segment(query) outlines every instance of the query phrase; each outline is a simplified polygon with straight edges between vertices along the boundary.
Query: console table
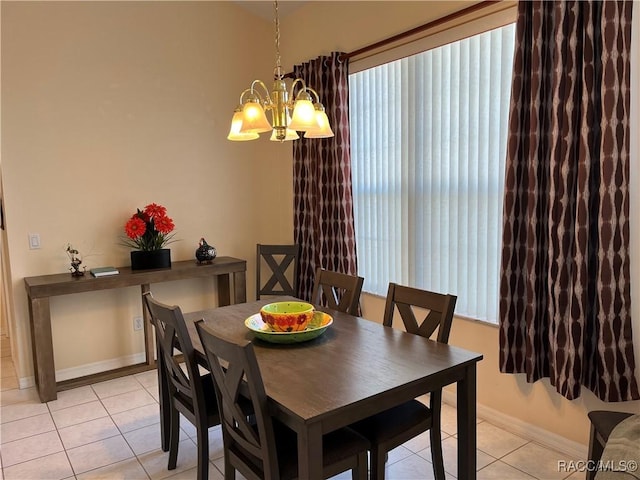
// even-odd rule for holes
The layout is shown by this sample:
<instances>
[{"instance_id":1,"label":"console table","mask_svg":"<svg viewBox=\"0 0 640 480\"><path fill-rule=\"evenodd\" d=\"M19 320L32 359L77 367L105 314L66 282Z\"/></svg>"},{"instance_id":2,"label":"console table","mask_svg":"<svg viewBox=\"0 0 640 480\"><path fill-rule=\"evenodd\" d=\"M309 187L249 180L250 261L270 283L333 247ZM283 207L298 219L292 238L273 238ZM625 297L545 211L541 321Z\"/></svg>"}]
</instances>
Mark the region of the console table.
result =
<instances>
[{"instance_id":1,"label":"console table","mask_svg":"<svg viewBox=\"0 0 640 480\"><path fill-rule=\"evenodd\" d=\"M28 277L24 278L29 304L29 315L35 380L41 402L55 400L59 391L144 371L155 368L154 349L155 340L147 311L143 304L145 351L145 361L141 363L56 383L52 335L49 297L78 293L126 287L140 285L142 294L150 290L150 284L185 279L216 276L219 306L246 302L246 260L229 257L216 257L211 264L198 265L195 261L185 261L173 262L171 268L154 270L132 271L130 267L118 267L120 274L95 278L88 272L82 277L72 277L70 273ZM233 284L233 299L231 286Z\"/></svg>"}]
</instances>

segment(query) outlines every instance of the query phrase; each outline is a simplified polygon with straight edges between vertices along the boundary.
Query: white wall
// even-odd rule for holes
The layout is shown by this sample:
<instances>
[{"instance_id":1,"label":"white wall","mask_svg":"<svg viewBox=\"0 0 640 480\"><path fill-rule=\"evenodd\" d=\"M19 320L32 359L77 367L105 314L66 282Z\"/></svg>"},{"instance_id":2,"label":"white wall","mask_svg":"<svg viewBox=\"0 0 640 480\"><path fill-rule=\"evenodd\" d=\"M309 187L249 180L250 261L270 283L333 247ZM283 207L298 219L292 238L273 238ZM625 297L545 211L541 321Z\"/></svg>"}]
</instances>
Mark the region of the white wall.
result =
<instances>
[{"instance_id":1,"label":"white wall","mask_svg":"<svg viewBox=\"0 0 640 480\"><path fill-rule=\"evenodd\" d=\"M271 22L252 16L232 2L2 2L2 166L13 305L11 316L15 363L23 386L33 377L24 277L66 272L69 266L64 246L70 241L84 256L84 266L129 265L129 249L118 245L126 219L152 201L166 206L176 225L177 242L171 245L173 261L193 259L201 235L217 248L218 254L246 258L253 270L256 243L292 241L291 147L264 140L240 143L226 141L230 120L242 90L255 78L270 79L273 60ZM123 358L143 352L142 332L133 332L132 317L142 314L138 288L132 288L52 298L51 304L56 370L66 370ZM192 309L216 304L211 281L196 280L151 286L160 299ZM28 250L28 233L40 233L42 249ZM248 296L253 296L253 282L248 282Z\"/></svg>"}]
</instances>

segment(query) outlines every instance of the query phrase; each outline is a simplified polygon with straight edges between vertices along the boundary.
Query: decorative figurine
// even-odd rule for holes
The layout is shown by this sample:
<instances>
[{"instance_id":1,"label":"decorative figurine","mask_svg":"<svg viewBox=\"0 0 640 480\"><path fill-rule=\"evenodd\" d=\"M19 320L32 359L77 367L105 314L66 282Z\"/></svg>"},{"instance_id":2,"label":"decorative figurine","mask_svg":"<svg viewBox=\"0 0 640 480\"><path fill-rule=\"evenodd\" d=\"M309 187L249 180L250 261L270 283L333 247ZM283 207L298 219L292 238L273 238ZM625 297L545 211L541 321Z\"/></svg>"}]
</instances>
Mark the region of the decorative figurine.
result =
<instances>
[{"instance_id":1,"label":"decorative figurine","mask_svg":"<svg viewBox=\"0 0 640 480\"><path fill-rule=\"evenodd\" d=\"M71 271L71 275L75 277L82 276L84 275L86 269L86 265L81 271L79 266L83 263L80 257L79 251L73 248L71 244L68 244L66 250L67 254L70 258L71 266L69 270Z\"/></svg>"},{"instance_id":2,"label":"decorative figurine","mask_svg":"<svg viewBox=\"0 0 640 480\"><path fill-rule=\"evenodd\" d=\"M204 238L200 238L199 247L196 251L195 254L198 264L210 264L217 254L215 247L209 245Z\"/></svg>"}]
</instances>

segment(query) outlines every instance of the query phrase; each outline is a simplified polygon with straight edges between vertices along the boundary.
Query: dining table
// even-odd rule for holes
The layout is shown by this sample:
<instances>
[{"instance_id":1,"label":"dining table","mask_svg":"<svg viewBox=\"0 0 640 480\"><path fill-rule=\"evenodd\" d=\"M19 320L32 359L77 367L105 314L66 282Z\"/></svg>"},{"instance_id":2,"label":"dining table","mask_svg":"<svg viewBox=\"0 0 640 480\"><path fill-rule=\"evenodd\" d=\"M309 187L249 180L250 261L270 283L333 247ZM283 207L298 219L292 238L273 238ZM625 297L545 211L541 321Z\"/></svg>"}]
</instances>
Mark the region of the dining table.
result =
<instances>
[{"instance_id":1,"label":"dining table","mask_svg":"<svg viewBox=\"0 0 640 480\"><path fill-rule=\"evenodd\" d=\"M291 297L272 297L250 302L186 313L184 317L196 352L206 360L194 323L201 319L215 332L237 342L252 340L273 416L297 433L299 479L322 479L322 435L448 385L456 384L457 406L458 479L476 479L476 367L483 355L454 346L444 344L380 324L374 321L319 306L315 308L330 315L333 321L320 336L300 343L274 343L260 339L245 324L245 320L259 313L261 307L272 302L298 300Z\"/></svg>"}]
</instances>

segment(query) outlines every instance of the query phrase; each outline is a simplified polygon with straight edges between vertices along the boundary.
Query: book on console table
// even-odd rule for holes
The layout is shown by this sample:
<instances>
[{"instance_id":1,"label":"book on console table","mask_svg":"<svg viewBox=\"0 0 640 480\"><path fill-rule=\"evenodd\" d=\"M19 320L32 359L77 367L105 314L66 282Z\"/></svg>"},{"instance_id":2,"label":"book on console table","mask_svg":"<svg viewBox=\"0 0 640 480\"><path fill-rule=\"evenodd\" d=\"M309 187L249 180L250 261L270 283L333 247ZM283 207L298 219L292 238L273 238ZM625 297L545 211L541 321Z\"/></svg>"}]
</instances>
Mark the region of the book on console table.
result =
<instances>
[{"instance_id":1,"label":"book on console table","mask_svg":"<svg viewBox=\"0 0 640 480\"><path fill-rule=\"evenodd\" d=\"M119 274L119 270L114 267L108 266L110 267L102 267L94 268L90 269L90 273L95 277L98 277L115 275Z\"/></svg>"}]
</instances>

